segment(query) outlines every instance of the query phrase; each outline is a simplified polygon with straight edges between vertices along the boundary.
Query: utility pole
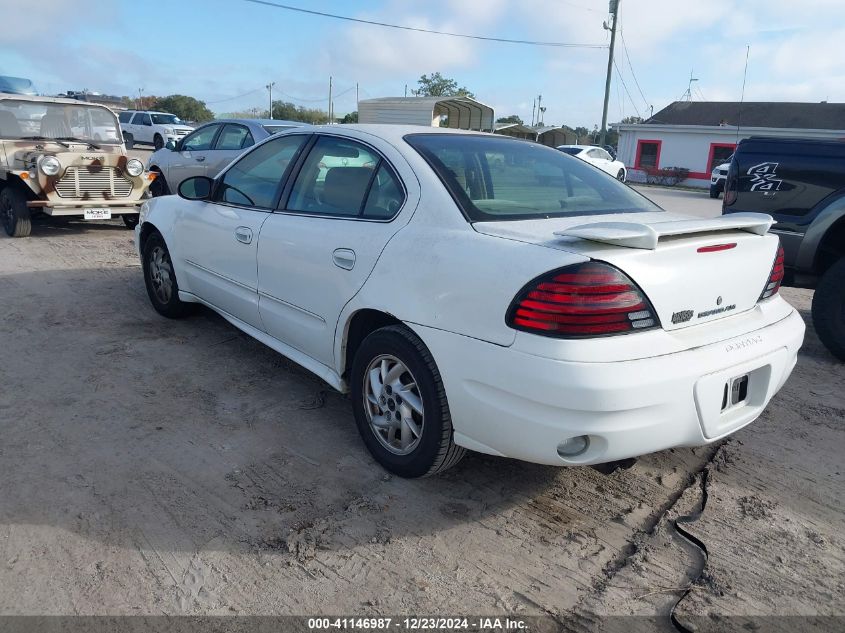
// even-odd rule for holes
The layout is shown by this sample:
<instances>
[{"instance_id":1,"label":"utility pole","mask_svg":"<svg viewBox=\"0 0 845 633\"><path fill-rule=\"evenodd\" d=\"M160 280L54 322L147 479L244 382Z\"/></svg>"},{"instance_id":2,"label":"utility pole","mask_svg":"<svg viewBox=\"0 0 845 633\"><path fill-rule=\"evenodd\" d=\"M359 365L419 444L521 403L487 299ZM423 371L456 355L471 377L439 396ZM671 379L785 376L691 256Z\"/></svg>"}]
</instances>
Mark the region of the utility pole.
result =
<instances>
[{"instance_id":1,"label":"utility pole","mask_svg":"<svg viewBox=\"0 0 845 633\"><path fill-rule=\"evenodd\" d=\"M532 110L531 125L533 128L535 121L535 116L536 102L536 98L535 98L532 105Z\"/></svg>"},{"instance_id":2,"label":"utility pole","mask_svg":"<svg viewBox=\"0 0 845 633\"><path fill-rule=\"evenodd\" d=\"M139 94L139 98L138 102L136 106L136 110L141 110L143 109L143 105L142 96L143 88L138 88Z\"/></svg>"},{"instance_id":3,"label":"utility pole","mask_svg":"<svg viewBox=\"0 0 845 633\"><path fill-rule=\"evenodd\" d=\"M328 123L331 124L332 122L332 90L333 86L332 81L332 76L330 76L329 81L328 105L328 116L329 120Z\"/></svg>"},{"instance_id":4,"label":"utility pole","mask_svg":"<svg viewBox=\"0 0 845 633\"><path fill-rule=\"evenodd\" d=\"M541 106L542 100L542 95L538 95L537 102L537 109L536 124L539 126L541 123L541 112L544 112L545 109Z\"/></svg>"},{"instance_id":5,"label":"utility pole","mask_svg":"<svg viewBox=\"0 0 845 633\"><path fill-rule=\"evenodd\" d=\"M359 106L359 85L357 81L356 83L356 113L358 112Z\"/></svg>"},{"instance_id":6,"label":"utility pole","mask_svg":"<svg viewBox=\"0 0 845 633\"><path fill-rule=\"evenodd\" d=\"M618 14L620 0L609 0L609 11L612 21L610 28L605 21L603 25L605 29L611 31L611 36L607 69L604 99L600 139L599 145L603 146L605 144L607 128L607 119L613 63Z\"/></svg>"},{"instance_id":7,"label":"utility pole","mask_svg":"<svg viewBox=\"0 0 845 633\"><path fill-rule=\"evenodd\" d=\"M275 86L275 82L271 82L265 86L269 92L269 119L273 120L273 110L272 112L273 104L273 100L272 95L273 87Z\"/></svg>"}]
</instances>

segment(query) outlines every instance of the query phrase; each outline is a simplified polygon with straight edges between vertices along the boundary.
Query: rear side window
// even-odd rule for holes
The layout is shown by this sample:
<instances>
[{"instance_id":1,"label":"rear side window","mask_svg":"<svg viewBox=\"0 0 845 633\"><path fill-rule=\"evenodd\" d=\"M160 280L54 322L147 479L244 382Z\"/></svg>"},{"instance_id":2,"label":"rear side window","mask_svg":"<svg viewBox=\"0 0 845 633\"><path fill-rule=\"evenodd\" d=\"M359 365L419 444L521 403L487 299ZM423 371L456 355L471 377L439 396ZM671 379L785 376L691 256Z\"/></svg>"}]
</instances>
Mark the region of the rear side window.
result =
<instances>
[{"instance_id":1,"label":"rear side window","mask_svg":"<svg viewBox=\"0 0 845 633\"><path fill-rule=\"evenodd\" d=\"M405 198L403 190L398 179L383 160L381 165L376 173L371 185L363 211L362 216L371 219L388 219L394 217L401 207Z\"/></svg>"},{"instance_id":2,"label":"rear side window","mask_svg":"<svg viewBox=\"0 0 845 633\"><path fill-rule=\"evenodd\" d=\"M222 178L216 197L220 201L233 204L268 209L273 208L280 186L290 166L295 160L299 151L309 137L305 135L290 135L274 139L260 146L243 156L228 169Z\"/></svg>"},{"instance_id":3,"label":"rear side window","mask_svg":"<svg viewBox=\"0 0 845 633\"><path fill-rule=\"evenodd\" d=\"M131 112L120 112L119 117L119 121L122 123L127 123L131 120L132 114Z\"/></svg>"},{"instance_id":4,"label":"rear side window","mask_svg":"<svg viewBox=\"0 0 845 633\"><path fill-rule=\"evenodd\" d=\"M355 217L360 216L366 203L370 186L381 158L364 145L348 139L322 136L314 145L303 164L290 195L287 209L312 214Z\"/></svg>"},{"instance_id":5,"label":"rear side window","mask_svg":"<svg viewBox=\"0 0 845 633\"><path fill-rule=\"evenodd\" d=\"M660 208L611 176L578 159L556 150L535 143L486 135L440 134L413 134L405 137L406 141L422 155L437 174L469 221L514 220L618 213L659 212Z\"/></svg>"},{"instance_id":6,"label":"rear side window","mask_svg":"<svg viewBox=\"0 0 845 633\"><path fill-rule=\"evenodd\" d=\"M253 145L252 135L245 126L235 124L226 124L216 142L215 149L220 150L238 150Z\"/></svg>"}]
</instances>

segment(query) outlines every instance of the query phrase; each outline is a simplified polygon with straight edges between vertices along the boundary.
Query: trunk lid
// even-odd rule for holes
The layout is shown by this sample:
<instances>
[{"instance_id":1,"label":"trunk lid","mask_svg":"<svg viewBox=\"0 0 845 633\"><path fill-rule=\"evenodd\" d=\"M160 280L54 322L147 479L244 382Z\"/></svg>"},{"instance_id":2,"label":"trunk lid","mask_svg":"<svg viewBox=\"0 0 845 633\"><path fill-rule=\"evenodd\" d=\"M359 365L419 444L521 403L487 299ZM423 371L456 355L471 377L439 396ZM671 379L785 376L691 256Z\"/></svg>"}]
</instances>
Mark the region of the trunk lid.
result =
<instances>
[{"instance_id":1,"label":"trunk lid","mask_svg":"<svg viewBox=\"0 0 845 633\"><path fill-rule=\"evenodd\" d=\"M675 330L731 316L754 308L768 280L777 250L778 238L766 233L773 220L764 214L746 214L706 219L662 212L602 216L593 221L586 217L474 223L475 230L483 234L525 242L578 254L614 265L628 275L644 292L652 304L665 330Z\"/></svg>"}]
</instances>

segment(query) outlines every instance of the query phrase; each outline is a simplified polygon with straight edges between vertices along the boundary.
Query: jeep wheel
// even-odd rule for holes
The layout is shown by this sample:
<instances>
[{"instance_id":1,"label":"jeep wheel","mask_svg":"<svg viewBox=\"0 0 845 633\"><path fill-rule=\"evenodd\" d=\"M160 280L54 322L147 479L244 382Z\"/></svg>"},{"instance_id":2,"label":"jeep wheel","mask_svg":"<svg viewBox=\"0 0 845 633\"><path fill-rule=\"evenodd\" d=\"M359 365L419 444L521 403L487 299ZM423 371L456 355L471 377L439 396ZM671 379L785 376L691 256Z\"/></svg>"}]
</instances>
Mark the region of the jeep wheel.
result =
<instances>
[{"instance_id":1,"label":"jeep wheel","mask_svg":"<svg viewBox=\"0 0 845 633\"><path fill-rule=\"evenodd\" d=\"M821 341L833 355L840 360L845 361L845 258L842 258L825 272L821 278L815 291L812 304L812 317L815 330Z\"/></svg>"},{"instance_id":2,"label":"jeep wheel","mask_svg":"<svg viewBox=\"0 0 845 633\"><path fill-rule=\"evenodd\" d=\"M143 246L143 253L142 264L145 283L149 299L157 312L168 318L178 318L184 316L189 312L191 305L180 300L178 294L178 285L169 252L162 236L158 233L153 233L147 239Z\"/></svg>"},{"instance_id":3,"label":"jeep wheel","mask_svg":"<svg viewBox=\"0 0 845 633\"><path fill-rule=\"evenodd\" d=\"M625 182L625 171L622 169L620 169L617 174L616 178L621 182Z\"/></svg>"},{"instance_id":4,"label":"jeep wheel","mask_svg":"<svg viewBox=\"0 0 845 633\"><path fill-rule=\"evenodd\" d=\"M355 354L350 376L353 411L360 435L371 454L384 468L400 476L412 478L436 474L456 464L466 452L454 443L451 419L443 383L432 355L420 339L404 326L390 326L375 331L364 340Z\"/></svg>"},{"instance_id":5,"label":"jeep wheel","mask_svg":"<svg viewBox=\"0 0 845 633\"><path fill-rule=\"evenodd\" d=\"M711 185L709 189L709 197L712 199L716 199L719 197L720 191L718 187L714 185Z\"/></svg>"},{"instance_id":6,"label":"jeep wheel","mask_svg":"<svg viewBox=\"0 0 845 633\"><path fill-rule=\"evenodd\" d=\"M123 136L126 149L133 149L134 145L134 136L129 133L124 133Z\"/></svg>"},{"instance_id":7,"label":"jeep wheel","mask_svg":"<svg viewBox=\"0 0 845 633\"><path fill-rule=\"evenodd\" d=\"M139 221L139 216L136 214L128 215L130 214L122 215L122 219L125 225L128 229L133 229L138 225Z\"/></svg>"},{"instance_id":8,"label":"jeep wheel","mask_svg":"<svg viewBox=\"0 0 845 633\"><path fill-rule=\"evenodd\" d=\"M6 186L0 193L0 215L5 230L10 237L25 237L31 234L31 219L30 212L26 204L26 199L23 193L10 186Z\"/></svg>"},{"instance_id":9,"label":"jeep wheel","mask_svg":"<svg viewBox=\"0 0 845 633\"><path fill-rule=\"evenodd\" d=\"M157 151L161 149L164 145L164 142L162 137L158 134L157 133L154 137L154 143L153 141L154 149Z\"/></svg>"}]
</instances>

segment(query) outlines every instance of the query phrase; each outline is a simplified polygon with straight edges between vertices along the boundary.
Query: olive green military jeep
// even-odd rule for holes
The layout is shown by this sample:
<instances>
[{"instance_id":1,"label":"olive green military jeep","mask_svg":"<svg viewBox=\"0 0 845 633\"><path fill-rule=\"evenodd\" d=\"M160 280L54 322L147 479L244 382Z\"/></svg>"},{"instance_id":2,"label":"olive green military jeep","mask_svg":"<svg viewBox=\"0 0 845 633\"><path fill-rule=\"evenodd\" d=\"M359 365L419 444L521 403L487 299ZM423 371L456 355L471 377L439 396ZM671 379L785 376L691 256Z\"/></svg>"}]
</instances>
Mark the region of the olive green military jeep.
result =
<instances>
[{"instance_id":1,"label":"olive green military jeep","mask_svg":"<svg viewBox=\"0 0 845 633\"><path fill-rule=\"evenodd\" d=\"M145 171L142 161L127 157L117 118L113 112L104 106L68 99L0 93L0 219L7 233L14 238L30 235L32 217L41 214L54 217L76 217L88 220L101 220L121 215L128 228L136 226L140 201L148 196L148 189L156 174Z\"/></svg>"}]
</instances>

